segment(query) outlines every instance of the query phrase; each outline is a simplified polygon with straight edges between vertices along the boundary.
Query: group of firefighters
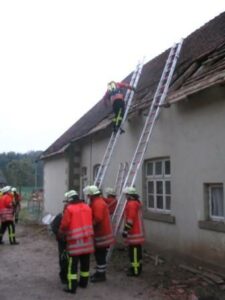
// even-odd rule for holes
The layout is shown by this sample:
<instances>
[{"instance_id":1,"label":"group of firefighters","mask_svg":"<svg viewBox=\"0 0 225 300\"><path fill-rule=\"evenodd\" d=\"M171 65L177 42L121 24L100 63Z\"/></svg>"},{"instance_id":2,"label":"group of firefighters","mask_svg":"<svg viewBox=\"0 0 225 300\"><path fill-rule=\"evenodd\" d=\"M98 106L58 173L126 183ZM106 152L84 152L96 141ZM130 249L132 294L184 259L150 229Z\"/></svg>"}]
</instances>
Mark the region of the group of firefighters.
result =
<instances>
[{"instance_id":1,"label":"group of firefighters","mask_svg":"<svg viewBox=\"0 0 225 300\"><path fill-rule=\"evenodd\" d=\"M115 239L111 222L111 218L117 205L116 192L111 188L106 188L107 197L103 197L101 190L96 185L90 185L84 188L84 194L89 198L89 204L80 199L76 190L70 190L65 193L65 204L63 212L57 215L52 222L51 227L56 236L58 243L60 271L59 275L62 282L68 286L63 291L74 294L78 286L86 289L90 276L90 281L94 283L105 281L106 277L107 254L109 250L115 243ZM144 242L144 231L141 210L141 202L135 188L133 187L126 187L123 192L126 196L127 201L124 213L124 226L122 234L124 240L128 247L130 266L127 273L128 276L139 276L142 270L142 245ZM7 228L8 230L10 245L15 245L20 244L16 241L15 232L15 225L18 221L18 216L21 198L16 189L9 186L5 186L0 191L0 244L4 244L3 237ZM122 134L124 131L121 127L121 123L125 112L124 93L124 89L129 89L135 92L135 88L125 83L117 83L113 81L108 84L108 88L103 98L104 103L110 102L112 106L114 114L113 123L113 131L116 133L119 129ZM94 253L96 264L96 271L93 275L89 276L90 261L90 255Z\"/></svg>"},{"instance_id":2,"label":"group of firefighters","mask_svg":"<svg viewBox=\"0 0 225 300\"><path fill-rule=\"evenodd\" d=\"M16 245L20 244L16 241L15 230L15 225L18 221L20 208L21 197L16 188L14 187L8 186L4 186L0 191L0 245L4 244L3 237L7 229L8 231L9 241L10 245Z\"/></svg>"},{"instance_id":3,"label":"group of firefighters","mask_svg":"<svg viewBox=\"0 0 225 300\"><path fill-rule=\"evenodd\" d=\"M101 282L106 280L107 255L109 248L113 246L115 242L111 221L111 216L116 208L117 202L115 191L111 188L106 188L107 197L103 196L101 191L96 185L90 185L84 188L84 193L88 198L89 204L80 199L76 190L71 190L65 193L65 204L63 214L57 215L51 224L52 230L56 235L58 242L59 250L60 276L61 282L68 285L63 291L70 293L76 293L77 286L84 288L88 286L89 277L92 283ZM139 276L142 270L142 245L144 242L144 232L141 208L141 202L135 188L133 187L126 187L123 192L127 200L124 215L124 225L122 233L125 243L128 247L130 266L127 273L128 276ZM89 276L90 261L90 255L94 253L96 264L96 270L94 274ZM80 269L78 271L78 264Z\"/></svg>"},{"instance_id":4,"label":"group of firefighters","mask_svg":"<svg viewBox=\"0 0 225 300\"><path fill-rule=\"evenodd\" d=\"M89 205L79 198L77 191L71 190L65 193L66 202L63 213L56 216L51 225L53 233L57 236L59 253L60 277L61 281L67 285L64 291L70 293L76 293L77 286L84 288L88 286L89 277L92 283L101 282L106 280L107 253L115 242L111 220L112 216L117 204L116 193L112 188L106 188L107 197L103 197L101 190L96 185L89 185L83 191L89 200ZM128 247L130 266L127 273L128 276L139 276L142 270L142 245L144 242L144 232L141 208L141 202L135 188L133 187L127 187L124 191L127 200L124 215L124 226L122 235ZM126 83L111 81L103 98L105 104L111 103L114 115L113 122L113 132L125 133L121 126L125 110L125 90L137 91L134 87ZM94 253L96 264L96 271L93 275L89 276L90 258L91 253ZM80 269L78 272L78 264Z\"/></svg>"}]
</instances>

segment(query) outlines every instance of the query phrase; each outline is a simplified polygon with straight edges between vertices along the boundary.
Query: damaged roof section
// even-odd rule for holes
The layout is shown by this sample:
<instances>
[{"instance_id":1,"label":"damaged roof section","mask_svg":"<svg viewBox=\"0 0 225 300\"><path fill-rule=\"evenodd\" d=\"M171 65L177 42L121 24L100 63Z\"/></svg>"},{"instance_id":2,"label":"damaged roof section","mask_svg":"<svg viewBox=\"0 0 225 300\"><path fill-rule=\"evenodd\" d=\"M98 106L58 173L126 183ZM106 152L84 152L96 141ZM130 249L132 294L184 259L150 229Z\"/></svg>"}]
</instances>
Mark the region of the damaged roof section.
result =
<instances>
[{"instance_id":1,"label":"damaged roof section","mask_svg":"<svg viewBox=\"0 0 225 300\"><path fill-rule=\"evenodd\" d=\"M224 82L225 64L225 12L221 14L194 32L186 38L183 43L180 55L173 77L172 82L168 96L168 101L172 102L179 101L187 95L195 91L206 88L208 85L212 85L220 82ZM111 115L112 107L106 107L101 100L84 115L62 135L43 153L42 158L46 158L50 156L55 155L63 148L71 142L80 138L92 132L96 132L95 127ZM131 108L131 112L142 108L148 106L153 98L156 89L169 53L170 49L167 50L144 65L138 85L137 91ZM131 74L123 80L129 82Z\"/></svg>"}]
</instances>

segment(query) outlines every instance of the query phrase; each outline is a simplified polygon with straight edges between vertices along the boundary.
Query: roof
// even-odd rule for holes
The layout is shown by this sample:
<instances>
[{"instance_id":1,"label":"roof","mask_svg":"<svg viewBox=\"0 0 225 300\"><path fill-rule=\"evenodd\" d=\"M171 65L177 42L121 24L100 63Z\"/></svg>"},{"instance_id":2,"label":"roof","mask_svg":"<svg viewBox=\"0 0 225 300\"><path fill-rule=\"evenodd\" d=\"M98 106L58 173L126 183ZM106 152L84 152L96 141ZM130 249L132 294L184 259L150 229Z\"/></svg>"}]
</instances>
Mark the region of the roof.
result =
<instances>
[{"instance_id":1,"label":"roof","mask_svg":"<svg viewBox=\"0 0 225 300\"><path fill-rule=\"evenodd\" d=\"M174 74L168 97L168 100L172 102L177 101L183 98L194 91L204 88L208 85L223 81L225 76L220 73L225 70L225 11L207 23L184 39L180 55ZM95 130L97 125L101 128L105 126L99 126L100 123L108 123L104 121L111 113L111 107L106 107L101 100L93 107L74 124L63 134L46 150L42 153L42 159L54 155L55 155L68 145L73 141L77 140ZM135 110L149 104L153 97L169 53L170 49L168 49L144 65L137 89L137 94L133 102L131 110ZM128 82L132 74L130 74L123 80Z\"/></svg>"}]
</instances>

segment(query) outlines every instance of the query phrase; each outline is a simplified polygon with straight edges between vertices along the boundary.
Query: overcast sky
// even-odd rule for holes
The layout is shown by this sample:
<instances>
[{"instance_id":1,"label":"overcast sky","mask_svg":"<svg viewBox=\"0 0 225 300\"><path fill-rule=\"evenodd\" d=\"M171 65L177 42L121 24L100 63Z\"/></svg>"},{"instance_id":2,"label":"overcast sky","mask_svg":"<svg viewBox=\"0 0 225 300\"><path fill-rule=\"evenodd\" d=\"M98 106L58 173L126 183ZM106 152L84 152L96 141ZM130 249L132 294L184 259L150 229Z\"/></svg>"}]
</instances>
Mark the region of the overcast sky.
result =
<instances>
[{"instance_id":1,"label":"overcast sky","mask_svg":"<svg viewBox=\"0 0 225 300\"><path fill-rule=\"evenodd\" d=\"M96 103L100 100L105 92L108 81L113 80L119 81L126 77L136 66L139 60L145 55L147 61L170 47L176 42L185 37L225 10L225 0L212 1L196 0L183 1L179 0L158 0L154 1L148 0L59 0L0 0L0 99L1 103L0 130L0 152L14 151L23 153L32 150L45 150L50 145Z\"/></svg>"}]
</instances>

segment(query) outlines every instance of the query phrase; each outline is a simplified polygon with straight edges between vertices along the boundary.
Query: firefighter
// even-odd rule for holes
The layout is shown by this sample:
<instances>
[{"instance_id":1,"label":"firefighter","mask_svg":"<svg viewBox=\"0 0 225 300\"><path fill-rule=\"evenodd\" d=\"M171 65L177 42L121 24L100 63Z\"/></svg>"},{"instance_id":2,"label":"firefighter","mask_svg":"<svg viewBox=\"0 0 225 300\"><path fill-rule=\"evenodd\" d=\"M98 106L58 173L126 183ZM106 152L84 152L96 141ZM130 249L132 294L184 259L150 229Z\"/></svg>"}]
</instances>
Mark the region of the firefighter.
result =
<instances>
[{"instance_id":1,"label":"firefighter","mask_svg":"<svg viewBox=\"0 0 225 300\"><path fill-rule=\"evenodd\" d=\"M107 198L104 198L105 201L108 207L110 215L112 216L115 210L117 203L117 199L115 190L112 188L109 187L105 189L106 197Z\"/></svg>"},{"instance_id":2,"label":"firefighter","mask_svg":"<svg viewBox=\"0 0 225 300\"><path fill-rule=\"evenodd\" d=\"M1 219L2 225L1 223L0 238L0 244L3 244L3 237L6 230L7 228L8 230L9 241L11 245L16 245L20 244L16 241L15 233L14 214L14 208L13 197L11 193L11 188L10 186L6 186L1 189L2 195L0 203L0 211Z\"/></svg>"},{"instance_id":3,"label":"firefighter","mask_svg":"<svg viewBox=\"0 0 225 300\"><path fill-rule=\"evenodd\" d=\"M92 221L92 214L91 209L84 201L79 199L77 192L75 190L71 190L64 194L68 201L68 202L64 210L63 216L60 225L59 231L61 235L65 235L66 239L67 248L68 256L68 271L67 275L68 287L64 290L65 292L75 294L77 289L78 281L78 263L80 263L80 269L79 286L83 288L87 287L89 276L90 258L90 254L94 252L94 247L93 234L94 236Z\"/></svg>"},{"instance_id":4,"label":"firefighter","mask_svg":"<svg viewBox=\"0 0 225 300\"><path fill-rule=\"evenodd\" d=\"M144 235L144 229L143 222L142 213L141 209L142 205L139 199L139 196L136 191L135 187L126 187L123 191L126 197L127 201L124 212L124 227L122 235L125 241L128 246L128 250L130 263L130 268L128 269L127 276L139 276L142 271L142 246L145 240Z\"/></svg>"},{"instance_id":5,"label":"firefighter","mask_svg":"<svg viewBox=\"0 0 225 300\"><path fill-rule=\"evenodd\" d=\"M115 240L113 234L110 216L109 211L107 205L104 200L98 187L94 185L91 185L84 188L84 192L88 197L90 201L90 205L92 209L93 221L94 231L95 253L95 257L97 266L96 267L96 271L91 277L91 282L95 283L96 282L106 281L106 257L108 248L115 243Z\"/></svg>"},{"instance_id":6,"label":"firefighter","mask_svg":"<svg viewBox=\"0 0 225 300\"><path fill-rule=\"evenodd\" d=\"M66 241L64 236L60 236L59 231L60 226L62 218L63 213L58 213L60 214L57 214L50 224L50 227L56 238L58 245L59 266L60 272L59 270L59 275L60 279L63 284L67 284L67 279L68 259L68 255L66 249Z\"/></svg>"},{"instance_id":7,"label":"firefighter","mask_svg":"<svg viewBox=\"0 0 225 300\"><path fill-rule=\"evenodd\" d=\"M106 92L103 98L103 101L107 104L110 102L112 106L114 114L113 123L113 130L115 134L119 128L121 133L125 132L121 127L121 123L124 115L125 109L125 104L124 99L125 89L129 89L135 91L135 88L126 83L112 81L108 83L108 87Z\"/></svg>"},{"instance_id":8,"label":"firefighter","mask_svg":"<svg viewBox=\"0 0 225 300\"><path fill-rule=\"evenodd\" d=\"M21 202L22 198L20 194L18 193L16 188L14 187L12 187L11 191L13 195L14 199L14 207L15 221L16 225L18 223L20 208L21 210Z\"/></svg>"}]
</instances>

